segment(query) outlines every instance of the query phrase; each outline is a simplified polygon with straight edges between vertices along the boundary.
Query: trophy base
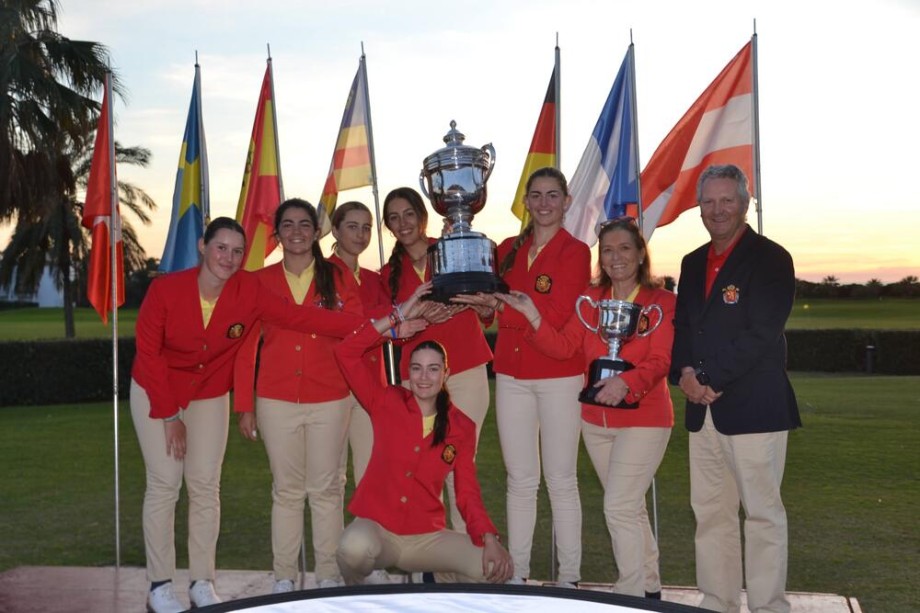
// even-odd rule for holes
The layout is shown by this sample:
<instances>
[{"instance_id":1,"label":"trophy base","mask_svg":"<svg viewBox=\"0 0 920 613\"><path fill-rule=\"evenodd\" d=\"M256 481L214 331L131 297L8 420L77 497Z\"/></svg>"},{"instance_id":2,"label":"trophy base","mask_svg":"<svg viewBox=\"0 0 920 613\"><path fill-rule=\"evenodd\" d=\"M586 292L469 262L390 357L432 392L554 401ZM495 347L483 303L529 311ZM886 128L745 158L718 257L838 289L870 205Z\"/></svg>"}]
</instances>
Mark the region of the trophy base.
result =
<instances>
[{"instance_id":1,"label":"trophy base","mask_svg":"<svg viewBox=\"0 0 920 613\"><path fill-rule=\"evenodd\" d=\"M600 388L593 387L597 382L610 377L618 375L634 368L633 364L618 358L603 357L593 360L590 366L588 385L583 389L578 398L581 403L594 405L606 408L629 409L638 409L639 403L629 403L624 400L616 405L611 405L597 402L595 397Z\"/></svg>"},{"instance_id":2,"label":"trophy base","mask_svg":"<svg viewBox=\"0 0 920 613\"><path fill-rule=\"evenodd\" d=\"M443 274L433 277L433 283L431 291L426 299L438 302L447 303L452 297L463 294L486 293L507 293L509 289L506 283L492 272L457 272Z\"/></svg>"}]
</instances>

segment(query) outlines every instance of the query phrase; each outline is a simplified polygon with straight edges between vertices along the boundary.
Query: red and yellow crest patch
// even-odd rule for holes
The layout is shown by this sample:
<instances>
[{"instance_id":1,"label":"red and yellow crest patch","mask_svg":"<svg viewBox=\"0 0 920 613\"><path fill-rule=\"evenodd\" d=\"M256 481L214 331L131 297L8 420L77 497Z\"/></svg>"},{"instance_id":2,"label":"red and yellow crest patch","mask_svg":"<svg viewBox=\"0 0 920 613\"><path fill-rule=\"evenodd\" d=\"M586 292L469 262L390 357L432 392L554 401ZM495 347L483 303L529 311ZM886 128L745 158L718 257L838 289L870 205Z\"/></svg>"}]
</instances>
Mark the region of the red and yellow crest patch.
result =
<instances>
[{"instance_id":1,"label":"red and yellow crest patch","mask_svg":"<svg viewBox=\"0 0 920 613\"><path fill-rule=\"evenodd\" d=\"M535 291L539 293L546 294L550 292L553 283L552 278L545 274L541 274L536 278L534 287Z\"/></svg>"},{"instance_id":2,"label":"red and yellow crest patch","mask_svg":"<svg viewBox=\"0 0 920 613\"><path fill-rule=\"evenodd\" d=\"M456 450L455 446L451 444L447 444L442 452L441 458L445 462L449 464L453 463L456 457Z\"/></svg>"},{"instance_id":3,"label":"red and yellow crest patch","mask_svg":"<svg viewBox=\"0 0 920 613\"><path fill-rule=\"evenodd\" d=\"M734 285L730 285L722 289L723 302L726 304L730 304L733 305L738 303L740 296L741 290Z\"/></svg>"},{"instance_id":4,"label":"red and yellow crest patch","mask_svg":"<svg viewBox=\"0 0 920 613\"><path fill-rule=\"evenodd\" d=\"M227 337L231 339L236 339L240 338L243 334L245 328L242 323L235 323L230 326L227 330Z\"/></svg>"}]
</instances>

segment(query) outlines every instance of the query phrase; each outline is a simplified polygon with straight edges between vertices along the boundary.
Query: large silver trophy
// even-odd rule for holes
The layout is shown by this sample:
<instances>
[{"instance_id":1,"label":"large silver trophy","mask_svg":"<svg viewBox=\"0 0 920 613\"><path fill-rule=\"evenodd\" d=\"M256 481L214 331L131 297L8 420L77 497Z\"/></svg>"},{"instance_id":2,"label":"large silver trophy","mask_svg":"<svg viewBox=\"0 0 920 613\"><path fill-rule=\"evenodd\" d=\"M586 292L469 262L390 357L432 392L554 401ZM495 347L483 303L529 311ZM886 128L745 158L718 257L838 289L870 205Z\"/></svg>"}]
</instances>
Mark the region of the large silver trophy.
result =
<instances>
[{"instance_id":1,"label":"large silver trophy","mask_svg":"<svg viewBox=\"0 0 920 613\"><path fill-rule=\"evenodd\" d=\"M451 120L449 132L442 138L447 145L425 158L419 180L422 191L431 202L435 211L446 218L447 222L441 237L428 250L428 265L432 273L432 289L429 298L441 302L446 302L455 295L482 292L508 292L508 287L496 273L496 244L483 234L471 230L472 219L484 207L487 195L486 184L495 163L495 149L490 143L480 148L463 145L465 136L456 129L456 122Z\"/></svg>"},{"instance_id":2,"label":"large silver trophy","mask_svg":"<svg viewBox=\"0 0 920 613\"><path fill-rule=\"evenodd\" d=\"M579 400L584 403L610 407L595 400L595 396L599 388L594 385L604 379L612 377L634 368L634 365L618 356L621 345L637 336L644 337L653 332L661 322L663 318L661 307L655 303L646 307L626 301L612 299L595 301L587 296L581 296L576 300L575 311L582 324L608 344L608 355L593 360L590 367L588 384L579 395ZM598 324L594 327L586 321L582 314L582 305L586 301L598 314ZM631 409L638 408L638 403L629 403L624 400L614 407ZM653 326L649 324L649 314L653 312L657 312L658 317Z\"/></svg>"}]
</instances>

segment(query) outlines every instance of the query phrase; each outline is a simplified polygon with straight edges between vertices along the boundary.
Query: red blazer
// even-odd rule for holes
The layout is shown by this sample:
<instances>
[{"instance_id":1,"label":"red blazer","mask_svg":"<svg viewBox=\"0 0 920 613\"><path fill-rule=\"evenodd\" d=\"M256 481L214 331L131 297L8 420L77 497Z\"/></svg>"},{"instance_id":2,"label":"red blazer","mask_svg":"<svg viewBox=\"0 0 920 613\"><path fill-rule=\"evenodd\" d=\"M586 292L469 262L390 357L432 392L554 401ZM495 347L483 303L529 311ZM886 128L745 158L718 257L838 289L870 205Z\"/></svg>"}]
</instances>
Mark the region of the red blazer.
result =
<instances>
[{"instance_id":1,"label":"red blazer","mask_svg":"<svg viewBox=\"0 0 920 613\"><path fill-rule=\"evenodd\" d=\"M203 323L197 279L198 267L165 275L154 280L140 309L136 324L136 353L131 376L148 394L151 406L150 418L166 418L187 407L191 400L218 397L228 392L233 386L233 369L236 355L258 321L282 324L302 331L340 337L346 334L363 320L353 314L337 313L311 307L297 307L261 289L261 284L253 274L242 270L233 275L225 284L207 327Z\"/></svg>"},{"instance_id":2,"label":"red blazer","mask_svg":"<svg viewBox=\"0 0 920 613\"><path fill-rule=\"evenodd\" d=\"M409 359L412 351L417 344L425 340L435 340L443 346L447 352L451 374L456 374L488 362L492 359L492 353L485 338L478 316L472 309L467 309L443 323L430 326L401 346L400 375L402 380L407 380ZM404 254L402 260L402 270L396 302L400 303L408 299L422 282L412 267L411 259ZM390 297L389 284L391 269L388 263L380 271L381 281L386 295ZM431 270L426 270L426 281L431 279ZM437 241L430 239L431 244Z\"/></svg>"},{"instance_id":3,"label":"red blazer","mask_svg":"<svg viewBox=\"0 0 920 613\"><path fill-rule=\"evenodd\" d=\"M318 403L341 399L348 395L349 389L333 357L333 349L339 338L295 331L272 324L257 325L255 332L249 336L242 350L238 353L235 377L234 408L236 412L252 412L254 404L253 386L258 397L300 403ZM285 275L283 262L253 272L266 290L289 302L296 304ZM334 310L363 316L356 285L352 276L351 283L333 266L338 303ZM314 279L302 304L318 307L319 298ZM260 350L257 331L261 328L263 342ZM256 380L256 356L259 361L258 376Z\"/></svg>"},{"instance_id":4,"label":"red blazer","mask_svg":"<svg viewBox=\"0 0 920 613\"><path fill-rule=\"evenodd\" d=\"M560 330L573 315L575 301L590 280L590 250L584 243L574 238L563 228L540 251L529 271L527 267L527 253L533 243L533 236L528 237L518 251L513 266L502 276L511 289L526 292L534 301L541 314L543 324ZM525 336L532 327L521 313L507 307L498 314L499 323L493 368L495 372L521 379L537 379L573 376L584 372L584 357L580 349L565 359L552 358L538 350ZM511 237L502 242L498 249L498 261L501 262L509 251L516 237Z\"/></svg>"},{"instance_id":5,"label":"red blazer","mask_svg":"<svg viewBox=\"0 0 920 613\"><path fill-rule=\"evenodd\" d=\"M663 317L657 329L646 337L636 337L620 346L619 356L636 367L619 375L630 389L625 399L630 402L640 401L637 409L606 408L591 404L582 404L582 420L592 424L609 428L632 427L672 427L674 422L673 407L666 379L670 364L670 353L674 334L673 319L676 299L673 293L662 289L641 288L635 302L644 306L658 304L662 309ZM540 350L553 358L564 359L582 350L584 355L586 372L593 359L608 355L608 346L600 337L586 329L574 314L561 331L542 324L535 333L532 326L526 336ZM591 286L583 293L595 301L610 298L609 290ZM583 315L590 324L597 326L597 311L583 304ZM653 324L657 316L653 312L650 316Z\"/></svg>"},{"instance_id":6,"label":"red blazer","mask_svg":"<svg viewBox=\"0 0 920 613\"><path fill-rule=\"evenodd\" d=\"M352 514L375 521L391 532L401 535L424 534L446 529L445 511L442 499L445 478L450 472L454 473L458 507L467 525L467 532L476 545L481 546L484 533L498 533L484 507L475 468L476 424L452 404L449 410L449 426L446 440L432 448L432 433L423 438L421 411L411 392L400 386L385 386L380 384L375 372L362 361L362 354L382 338L371 325L364 325L341 342L334 351L342 371L356 396L371 417L374 444L365 476L360 482L348 507Z\"/></svg>"},{"instance_id":7,"label":"red blazer","mask_svg":"<svg viewBox=\"0 0 920 613\"><path fill-rule=\"evenodd\" d=\"M392 305L381 284L380 273L364 268L359 268L360 284L355 280L354 273L342 259L334 254L326 259L343 271L343 278L356 287L360 298L363 316L377 318L388 314L392 309ZM386 365L384 359L384 347L377 346L365 352L365 362L379 371L381 384L387 384Z\"/></svg>"}]
</instances>

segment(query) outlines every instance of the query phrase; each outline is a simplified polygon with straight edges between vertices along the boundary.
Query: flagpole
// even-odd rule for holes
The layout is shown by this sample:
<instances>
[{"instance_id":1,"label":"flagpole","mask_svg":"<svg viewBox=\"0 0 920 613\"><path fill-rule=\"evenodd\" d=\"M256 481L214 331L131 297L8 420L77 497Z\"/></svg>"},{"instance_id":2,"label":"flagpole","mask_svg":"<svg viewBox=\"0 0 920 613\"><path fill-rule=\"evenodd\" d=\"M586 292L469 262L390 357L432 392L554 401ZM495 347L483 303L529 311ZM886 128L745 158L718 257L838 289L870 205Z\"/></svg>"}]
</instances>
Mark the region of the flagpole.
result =
<instances>
[{"instance_id":1,"label":"flagpole","mask_svg":"<svg viewBox=\"0 0 920 613\"><path fill-rule=\"evenodd\" d=\"M759 234L763 234L762 221L762 204L760 155L759 124L759 96L758 73L758 58L756 24L756 18L754 21L754 31L752 35L753 95L753 157L755 192L756 196L755 201L755 208L757 216L757 229Z\"/></svg>"},{"instance_id":2,"label":"flagpole","mask_svg":"<svg viewBox=\"0 0 920 613\"><path fill-rule=\"evenodd\" d=\"M630 85L630 89L633 144L635 155L635 169L637 196L637 214L639 230L643 236L644 216L641 186L641 176L638 131L638 117L637 92L634 45L632 35L632 29L630 29L630 45L628 51L629 58L628 71L628 82ZM657 539L657 529L656 531L656 541Z\"/></svg>"},{"instance_id":3,"label":"flagpole","mask_svg":"<svg viewBox=\"0 0 920 613\"><path fill-rule=\"evenodd\" d=\"M557 31L556 35L555 58L555 64L554 68L555 76L554 82L555 86L555 154L556 168L561 170L561 51L559 45L559 35Z\"/></svg>"},{"instance_id":4,"label":"flagpole","mask_svg":"<svg viewBox=\"0 0 920 613\"><path fill-rule=\"evenodd\" d=\"M110 166L110 222L109 226L111 250L110 255L112 322L112 367L114 454L115 528L116 570L120 568L120 484L119 461L118 382L118 299L117 236L116 229L120 230L120 217L118 211L118 203L117 178L115 168L114 135L113 124L114 106L112 96L111 72L107 70L105 82L105 98L109 103L107 125L109 134L107 154Z\"/></svg>"},{"instance_id":5,"label":"flagpole","mask_svg":"<svg viewBox=\"0 0 920 613\"><path fill-rule=\"evenodd\" d=\"M284 202L284 192L281 168L280 151L280 142L277 120L277 107L274 86L273 66L270 48L270 44L267 43L267 63L269 72L269 76L271 95L271 102L272 116L274 135L275 156L277 167L277 174L280 200Z\"/></svg>"},{"instance_id":6,"label":"flagpole","mask_svg":"<svg viewBox=\"0 0 920 613\"><path fill-rule=\"evenodd\" d=\"M198 133L199 147L199 166L201 175L200 188L200 198L202 221L202 228L205 228L210 221L209 179L208 174L207 151L203 125L202 102L202 95L200 71L200 67L198 61L198 53L196 49L195 56L195 82L194 86L197 93L197 109L198 121L195 128Z\"/></svg>"},{"instance_id":7,"label":"flagpole","mask_svg":"<svg viewBox=\"0 0 920 613\"><path fill-rule=\"evenodd\" d=\"M362 40L361 45L361 55L359 63L363 85L367 126L367 138L371 175L371 185L374 202L374 207L376 218L376 226L380 267L384 267L385 257L383 244L382 219L379 197L378 181L376 169L376 161L369 93L369 87L364 46ZM395 354L392 342L387 342L387 349L389 382L396 384Z\"/></svg>"}]
</instances>

